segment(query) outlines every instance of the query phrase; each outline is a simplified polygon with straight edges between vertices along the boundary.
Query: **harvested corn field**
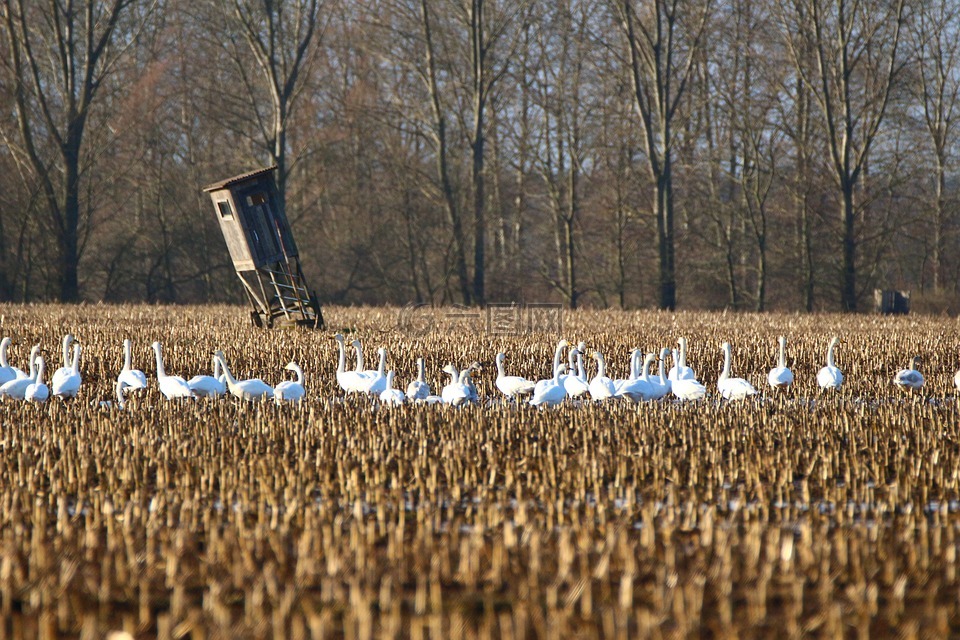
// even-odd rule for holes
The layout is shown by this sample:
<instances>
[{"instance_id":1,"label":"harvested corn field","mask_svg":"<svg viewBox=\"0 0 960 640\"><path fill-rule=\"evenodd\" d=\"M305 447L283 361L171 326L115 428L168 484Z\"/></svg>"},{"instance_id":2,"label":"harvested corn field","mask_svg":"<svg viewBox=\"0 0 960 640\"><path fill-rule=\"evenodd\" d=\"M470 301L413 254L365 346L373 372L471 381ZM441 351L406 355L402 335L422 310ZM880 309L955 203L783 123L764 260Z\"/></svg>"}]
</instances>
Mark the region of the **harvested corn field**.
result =
<instances>
[{"instance_id":1,"label":"harvested corn field","mask_svg":"<svg viewBox=\"0 0 960 640\"><path fill-rule=\"evenodd\" d=\"M960 334L954 319L582 311L563 313L562 332L493 336L477 321L424 309L413 334L397 309L326 309L330 332L253 330L237 308L7 306L2 308L2 335L13 337L11 365L23 364L33 343L58 368L61 336L70 331L82 345L82 385L76 398L35 403L2 400L0 412L0 638L101 637L118 630L137 638L591 637L943 636L960 634L960 478L960 409L953 384ZM688 360L709 392L704 401L594 402L586 398L543 409L502 398L495 386L494 355L504 350L511 372L535 380L550 378L555 342L562 336L605 354L609 377L625 376L630 348L655 351L680 337L689 342ZM385 345L400 389L416 376L416 358L424 357L428 383L438 392L444 363L484 365L473 375L481 400L465 407L413 403L394 407L338 388L336 331L361 339L369 351ZM250 403L233 398L168 401L156 387L151 342L162 341L166 373L186 377L210 369L211 351L221 349L236 376L277 383L292 359L305 371L306 399L296 404ZM716 391L724 340L733 345L733 374L751 382L760 393L741 402L722 401ZM117 406L114 383L123 364L123 338L133 341L133 364L146 372L150 386ZM842 338L835 360L846 378L841 389L822 393L815 379L831 336ZM779 335L787 336L794 385L774 393L765 380L776 363ZM916 354L927 382L920 392L906 393L891 382Z\"/></svg>"}]
</instances>

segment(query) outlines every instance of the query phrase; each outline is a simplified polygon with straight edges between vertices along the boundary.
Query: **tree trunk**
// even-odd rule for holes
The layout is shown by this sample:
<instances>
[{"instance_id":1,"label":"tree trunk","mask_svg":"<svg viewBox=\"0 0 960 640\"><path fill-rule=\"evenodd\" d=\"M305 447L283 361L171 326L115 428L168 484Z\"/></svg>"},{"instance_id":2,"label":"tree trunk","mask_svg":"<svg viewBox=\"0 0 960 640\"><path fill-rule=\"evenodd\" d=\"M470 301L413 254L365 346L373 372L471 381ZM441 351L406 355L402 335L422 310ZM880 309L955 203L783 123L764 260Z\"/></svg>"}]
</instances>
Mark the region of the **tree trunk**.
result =
<instances>
[{"instance_id":1,"label":"tree trunk","mask_svg":"<svg viewBox=\"0 0 960 640\"><path fill-rule=\"evenodd\" d=\"M857 311L856 268L856 242L855 213L853 199L853 183L846 182L842 186L842 213L843 235L842 243L843 251L842 307L844 311L853 312Z\"/></svg>"}]
</instances>

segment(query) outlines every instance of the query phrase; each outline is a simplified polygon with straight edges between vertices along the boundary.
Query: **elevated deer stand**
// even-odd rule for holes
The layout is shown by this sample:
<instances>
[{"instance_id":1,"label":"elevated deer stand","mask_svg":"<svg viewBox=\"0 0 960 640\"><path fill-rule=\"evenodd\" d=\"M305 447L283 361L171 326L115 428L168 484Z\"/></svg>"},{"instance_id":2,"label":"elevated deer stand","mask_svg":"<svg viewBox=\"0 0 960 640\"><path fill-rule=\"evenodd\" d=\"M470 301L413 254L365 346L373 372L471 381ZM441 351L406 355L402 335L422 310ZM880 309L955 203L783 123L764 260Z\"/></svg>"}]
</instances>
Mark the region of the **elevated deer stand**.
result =
<instances>
[{"instance_id":1,"label":"elevated deer stand","mask_svg":"<svg viewBox=\"0 0 960 640\"><path fill-rule=\"evenodd\" d=\"M279 198L274 176L275 166L250 172L206 186L203 190L211 196L220 226L234 266L252 305L251 317L254 325L261 327L286 326L305 326L320 328L324 326L321 310L314 293L309 290L300 265L297 248Z\"/></svg>"}]
</instances>

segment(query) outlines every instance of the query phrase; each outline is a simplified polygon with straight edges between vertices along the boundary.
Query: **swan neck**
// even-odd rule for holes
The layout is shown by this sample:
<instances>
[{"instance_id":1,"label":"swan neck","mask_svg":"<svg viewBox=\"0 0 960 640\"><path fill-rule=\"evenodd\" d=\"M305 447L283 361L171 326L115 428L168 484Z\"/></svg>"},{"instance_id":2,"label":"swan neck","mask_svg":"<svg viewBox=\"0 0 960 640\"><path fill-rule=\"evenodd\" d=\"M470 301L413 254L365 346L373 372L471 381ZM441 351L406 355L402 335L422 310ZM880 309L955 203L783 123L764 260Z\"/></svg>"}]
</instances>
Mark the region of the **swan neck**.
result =
<instances>
[{"instance_id":1,"label":"swan neck","mask_svg":"<svg viewBox=\"0 0 960 640\"><path fill-rule=\"evenodd\" d=\"M386 349L380 349L380 358L378 366L378 373L381 377L385 375L385 368L387 353Z\"/></svg>"},{"instance_id":2,"label":"swan neck","mask_svg":"<svg viewBox=\"0 0 960 640\"><path fill-rule=\"evenodd\" d=\"M679 343L679 357L678 362L679 368L686 367L686 356L687 352L686 339L681 337L678 341Z\"/></svg>"},{"instance_id":3,"label":"swan neck","mask_svg":"<svg viewBox=\"0 0 960 640\"><path fill-rule=\"evenodd\" d=\"M363 353L361 344L357 341L354 346L356 350L356 371L360 372L364 370L364 366Z\"/></svg>"},{"instance_id":4,"label":"swan neck","mask_svg":"<svg viewBox=\"0 0 960 640\"><path fill-rule=\"evenodd\" d=\"M79 344L74 344L73 351L73 360L71 366L72 372L76 375L79 371L79 364L81 348Z\"/></svg>"},{"instance_id":5,"label":"swan neck","mask_svg":"<svg viewBox=\"0 0 960 640\"><path fill-rule=\"evenodd\" d=\"M162 358L160 346L154 343L153 348L155 352L157 375L158 379L159 378L165 377L165 373Z\"/></svg>"},{"instance_id":6,"label":"swan neck","mask_svg":"<svg viewBox=\"0 0 960 640\"><path fill-rule=\"evenodd\" d=\"M831 342L828 348L827 357L827 366L831 367L835 367L835 356L834 351L835 347L835 343Z\"/></svg>"},{"instance_id":7,"label":"swan neck","mask_svg":"<svg viewBox=\"0 0 960 640\"><path fill-rule=\"evenodd\" d=\"M131 345L129 340L124 340L124 361L123 370L125 371L130 370L132 365L131 358Z\"/></svg>"},{"instance_id":8,"label":"swan neck","mask_svg":"<svg viewBox=\"0 0 960 640\"><path fill-rule=\"evenodd\" d=\"M721 374L719 379L727 379L731 372L731 349L729 345L724 346L724 366Z\"/></svg>"},{"instance_id":9,"label":"swan neck","mask_svg":"<svg viewBox=\"0 0 960 640\"><path fill-rule=\"evenodd\" d=\"M7 352L8 348L11 343L10 338L4 338L0 344L0 367L9 367L9 363L7 357Z\"/></svg>"},{"instance_id":10,"label":"swan neck","mask_svg":"<svg viewBox=\"0 0 960 640\"><path fill-rule=\"evenodd\" d=\"M779 367L784 368L786 367L786 351L785 353L786 342L785 338L781 337L780 340L779 355L779 359L778 363Z\"/></svg>"},{"instance_id":11,"label":"swan neck","mask_svg":"<svg viewBox=\"0 0 960 640\"><path fill-rule=\"evenodd\" d=\"M231 372L225 361L222 358L218 357L217 358L223 371L223 375L225 376L230 387L233 387L237 385L237 381ZM159 353L158 355L158 363L159 361Z\"/></svg>"},{"instance_id":12,"label":"swan neck","mask_svg":"<svg viewBox=\"0 0 960 640\"><path fill-rule=\"evenodd\" d=\"M553 363L555 370L559 366L562 358L562 352L564 347L562 343L556 347L555 352Z\"/></svg>"},{"instance_id":13,"label":"swan neck","mask_svg":"<svg viewBox=\"0 0 960 640\"><path fill-rule=\"evenodd\" d=\"M598 361L598 377L606 377L606 367L605 362L602 355L598 353L597 359Z\"/></svg>"},{"instance_id":14,"label":"swan neck","mask_svg":"<svg viewBox=\"0 0 960 640\"><path fill-rule=\"evenodd\" d=\"M345 346L342 340L337 340L339 352L339 357L338 364L337 373L341 373L345 372L345 360L346 356L345 351Z\"/></svg>"},{"instance_id":15,"label":"swan neck","mask_svg":"<svg viewBox=\"0 0 960 640\"><path fill-rule=\"evenodd\" d=\"M44 360L39 357L37 365L37 371L35 381L38 384L43 384L43 380L45 368Z\"/></svg>"},{"instance_id":16,"label":"swan neck","mask_svg":"<svg viewBox=\"0 0 960 640\"><path fill-rule=\"evenodd\" d=\"M68 333L68 335L64 336L62 348L63 366L65 368L71 367L70 356L70 347L71 337Z\"/></svg>"},{"instance_id":17,"label":"swan neck","mask_svg":"<svg viewBox=\"0 0 960 640\"><path fill-rule=\"evenodd\" d=\"M498 372L498 377L506 377L504 365L504 359L498 357L496 360L496 364Z\"/></svg>"}]
</instances>

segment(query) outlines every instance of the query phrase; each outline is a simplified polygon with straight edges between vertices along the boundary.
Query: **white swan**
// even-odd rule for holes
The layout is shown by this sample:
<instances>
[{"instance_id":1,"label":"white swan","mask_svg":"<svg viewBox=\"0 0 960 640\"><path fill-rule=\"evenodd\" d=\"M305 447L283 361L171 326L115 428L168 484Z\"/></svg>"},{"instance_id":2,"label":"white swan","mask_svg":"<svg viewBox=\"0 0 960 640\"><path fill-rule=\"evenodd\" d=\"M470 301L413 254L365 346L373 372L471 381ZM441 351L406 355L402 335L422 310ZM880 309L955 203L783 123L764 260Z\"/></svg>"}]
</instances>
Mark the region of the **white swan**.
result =
<instances>
[{"instance_id":1,"label":"white swan","mask_svg":"<svg viewBox=\"0 0 960 640\"><path fill-rule=\"evenodd\" d=\"M817 383L821 389L839 389L843 382L844 378L842 372L835 366L835 350L839 343L839 337L833 337L828 347L826 358L826 366L820 369L817 375Z\"/></svg>"},{"instance_id":2,"label":"white swan","mask_svg":"<svg viewBox=\"0 0 960 640\"><path fill-rule=\"evenodd\" d=\"M193 393L198 397L218 397L222 395L226 392L225 378L220 371L220 365L217 359L213 357L213 376L201 374L194 376L186 382Z\"/></svg>"},{"instance_id":3,"label":"white swan","mask_svg":"<svg viewBox=\"0 0 960 640\"><path fill-rule=\"evenodd\" d=\"M669 394L671 390L672 383L665 372L665 366L666 358L670 353L669 349L663 347L659 355L658 362L659 376L649 378L654 396L654 399L659 399ZM689 367L683 367L688 371L693 372Z\"/></svg>"},{"instance_id":4,"label":"white swan","mask_svg":"<svg viewBox=\"0 0 960 640\"><path fill-rule=\"evenodd\" d=\"M7 354L8 349L12 342L12 338L4 337L0 343L0 386L19 377L26 377L23 372L16 368L11 366L8 361Z\"/></svg>"},{"instance_id":5,"label":"white swan","mask_svg":"<svg viewBox=\"0 0 960 640\"><path fill-rule=\"evenodd\" d=\"M679 357L675 358L675 364L670 370L667 377L671 381L683 379L696 380L695 372L692 368L687 366L686 362L687 348L687 342L685 337L678 338L679 353Z\"/></svg>"},{"instance_id":6,"label":"white swan","mask_svg":"<svg viewBox=\"0 0 960 640\"><path fill-rule=\"evenodd\" d=\"M730 343L725 342L720 346L724 353L724 367L717 384L718 389L722 397L728 400L741 400L757 393L754 387L746 380L742 378L730 378L732 356Z\"/></svg>"},{"instance_id":7,"label":"white swan","mask_svg":"<svg viewBox=\"0 0 960 640\"><path fill-rule=\"evenodd\" d=\"M614 397L616 393L616 389L613 380L606 375L606 367L604 359L602 355L599 351L594 351L593 355L598 364L598 374L591 381L589 387L589 391L591 398L595 401L600 401L609 399Z\"/></svg>"},{"instance_id":8,"label":"white swan","mask_svg":"<svg viewBox=\"0 0 960 640\"><path fill-rule=\"evenodd\" d=\"M127 389L134 390L147 388L147 382L145 374L141 370L132 369L132 356L131 341L128 339L124 339L124 365L118 377L118 381Z\"/></svg>"},{"instance_id":9,"label":"white swan","mask_svg":"<svg viewBox=\"0 0 960 640\"><path fill-rule=\"evenodd\" d=\"M582 352L578 347L570 350L571 370L566 376L562 376L561 380L567 394L571 398L576 398L588 392L589 387L583 362Z\"/></svg>"},{"instance_id":10,"label":"white swan","mask_svg":"<svg viewBox=\"0 0 960 640\"><path fill-rule=\"evenodd\" d=\"M66 373L59 376L54 376L52 383L52 391L54 395L63 399L76 397L82 383L82 379L79 370L79 365L81 353L81 346L79 342L74 342L73 347L73 356L70 368L68 369ZM59 374L65 370L61 369L57 373Z\"/></svg>"},{"instance_id":11,"label":"white swan","mask_svg":"<svg viewBox=\"0 0 960 640\"><path fill-rule=\"evenodd\" d=\"M26 377L19 377L9 381L0 386L0 397L6 396L18 400L24 400L26 389L35 382L37 374L37 363L40 348L39 345L35 345L31 350L29 373Z\"/></svg>"},{"instance_id":12,"label":"white swan","mask_svg":"<svg viewBox=\"0 0 960 640\"><path fill-rule=\"evenodd\" d=\"M281 404L284 402L298 402L305 398L304 375L302 369L296 362L289 362L284 369L292 371L296 374L296 380L285 380L276 385L274 389L274 399L277 404Z\"/></svg>"},{"instance_id":13,"label":"white swan","mask_svg":"<svg viewBox=\"0 0 960 640\"><path fill-rule=\"evenodd\" d=\"M65 377L72 375L73 371L72 364L70 357L71 344L75 339L73 335L68 333L63 337L62 346L62 367L56 370L51 378L53 388L55 389L62 385Z\"/></svg>"},{"instance_id":14,"label":"white swan","mask_svg":"<svg viewBox=\"0 0 960 640\"><path fill-rule=\"evenodd\" d=\"M336 378L339 385L343 391L349 394L362 392L365 381L365 377L360 372L353 370L348 371L345 367L345 361L346 357L344 336L338 333L334 337L338 344L339 350L339 357Z\"/></svg>"},{"instance_id":15,"label":"white swan","mask_svg":"<svg viewBox=\"0 0 960 640\"><path fill-rule=\"evenodd\" d=\"M794 382L794 376L791 370L787 367L786 354L786 340L785 336L779 336L779 345L778 366L770 370L768 374L768 384L775 389L781 389L789 387Z\"/></svg>"},{"instance_id":16,"label":"white swan","mask_svg":"<svg viewBox=\"0 0 960 640\"><path fill-rule=\"evenodd\" d=\"M394 370L387 371L385 382L385 389L379 395L380 402L386 404L401 405L405 403L406 397L404 393L399 389L393 388L393 383L395 375Z\"/></svg>"},{"instance_id":17,"label":"white swan","mask_svg":"<svg viewBox=\"0 0 960 640\"><path fill-rule=\"evenodd\" d=\"M253 379L237 380L230 371L222 351L218 350L215 355L219 362L227 381L227 387L230 393L236 397L248 401L257 401L267 399L272 399L274 395L273 387L259 379Z\"/></svg>"},{"instance_id":18,"label":"white swan","mask_svg":"<svg viewBox=\"0 0 960 640\"><path fill-rule=\"evenodd\" d=\"M706 395L706 387L697 380L685 379L680 380L675 380L671 382L671 393L677 398L683 401L694 401L703 399Z\"/></svg>"},{"instance_id":19,"label":"white swan","mask_svg":"<svg viewBox=\"0 0 960 640\"><path fill-rule=\"evenodd\" d=\"M563 402L567 395L566 390L561 382L561 377L566 368L564 364L559 364L554 370L554 374L553 378L546 380L546 384L540 385L539 382L533 396L528 403L535 406L556 406Z\"/></svg>"},{"instance_id":20,"label":"white swan","mask_svg":"<svg viewBox=\"0 0 960 640\"><path fill-rule=\"evenodd\" d=\"M379 395L386 387L386 382L385 369L388 350L384 347L378 348L379 358L379 362L378 369L371 375L366 375L364 381L363 392L370 394Z\"/></svg>"},{"instance_id":21,"label":"white swan","mask_svg":"<svg viewBox=\"0 0 960 640\"><path fill-rule=\"evenodd\" d=\"M479 401L479 392L471 376L473 371L482 371L482 366L479 362L475 361L463 371L461 373L462 382L466 385L469 392L469 398L470 402L474 403Z\"/></svg>"},{"instance_id":22,"label":"white swan","mask_svg":"<svg viewBox=\"0 0 960 640\"><path fill-rule=\"evenodd\" d=\"M354 339L351 343L356 352L356 363L355 372L364 378L371 378L376 376L378 370L364 370L364 361L362 345L360 339Z\"/></svg>"},{"instance_id":23,"label":"white swan","mask_svg":"<svg viewBox=\"0 0 960 640\"><path fill-rule=\"evenodd\" d=\"M563 349L571 345L566 339L561 339L557 344L555 350L552 367L552 373L561 365ZM553 379L554 376L537 381L534 390L534 394L537 394L538 387L543 387L549 385ZM563 382L563 377L561 374L561 382Z\"/></svg>"},{"instance_id":24,"label":"white swan","mask_svg":"<svg viewBox=\"0 0 960 640\"><path fill-rule=\"evenodd\" d=\"M516 399L516 396L532 393L537 383L528 380L520 376L507 376L504 367L505 354L501 352L496 355L496 363L498 374L495 382L496 386L503 394L512 399Z\"/></svg>"},{"instance_id":25,"label":"white swan","mask_svg":"<svg viewBox=\"0 0 960 640\"><path fill-rule=\"evenodd\" d=\"M954 384L956 388L960 391L960 370L959 370L955 373L954 380Z\"/></svg>"},{"instance_id":26,"label":"white swan","mask_svg":"<svg viewBox=\"0 0 960 640\"><path fill-rule=\"evenodd\" d=\"M924 377L917 368L922 360L920 356L914 356L911 361L909 368L898 371L894 378L894 383L897 387L907 391L917 391L921 390L924 384Z\"/></svg>"},{"instance_id":27,"label":"white swan","mask_svg":"<svg viewBox=\"0 0 960 640\"><path fill-rule=\"evenodd\" d=\"M37 367L37 372L34 380L26 389L24 395L24 399L31 402L43 403L49 398L50 392L49 388L44 382L44 361L42 357L37 357L36 363Z\"/></svg>"},{"instance_id":28,"label":"white swan","mask_svg":"<svg viewBox=\"0 0 960 640\"><path fill-rule=\"evenodd\" d=\"M451 376L451 382L442 388L441 397L443 403L455 406L459 406L470 402L470 391L465 382L465 374L469 373L466 368L462 373L452 364L448 364L441 370Z\"/></svg>"},{"instance_id":29,"label":"white swan","mask_svg":"<svg viewBox=\"0 0 960 640\"><path fill-rule=\"evenodd\" d=\"M406 392L407 399L413 401L425 401L431 394L431 390L425 378L425 372L424 359L418 356L417 361L418 373L417 378L409 383Z\"/></svg>"},{"instance_id":30,"label":"white swan","mask_svg":"<svg viewBox=\"0 0 960 640\"><path fill-rule=\"evenodd\" d=\"M649 375L649 368L656 358L656 354L651 352L645 355L641 371L639 375L633 376L618 390L617 395L620 397L625 397L633 402L637 403L647 401L654 399L653 389ZM635 349L631 359L632 362L638 360L642 353L640 349Z\"/></svg>"},{"instance_id":31,"label":"white swan","mask_svg":"<svg viewBox=\"0 0 960 640\"><path fill-rule=\"evenodd\" d=\"M180 398L190 398L194 397L193 392L185 379L179 376L166 375L163 363L160 343L156 341L151 345L155 353L156 361L158 387L163 395L169 400Z\"/></svg>"}]
</instances>

